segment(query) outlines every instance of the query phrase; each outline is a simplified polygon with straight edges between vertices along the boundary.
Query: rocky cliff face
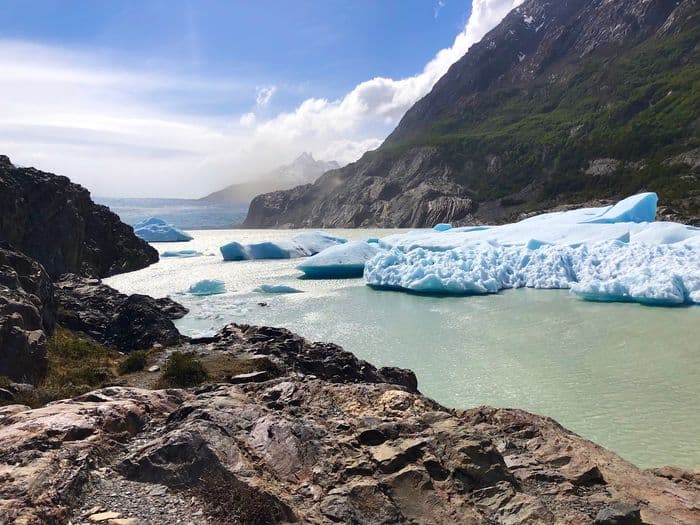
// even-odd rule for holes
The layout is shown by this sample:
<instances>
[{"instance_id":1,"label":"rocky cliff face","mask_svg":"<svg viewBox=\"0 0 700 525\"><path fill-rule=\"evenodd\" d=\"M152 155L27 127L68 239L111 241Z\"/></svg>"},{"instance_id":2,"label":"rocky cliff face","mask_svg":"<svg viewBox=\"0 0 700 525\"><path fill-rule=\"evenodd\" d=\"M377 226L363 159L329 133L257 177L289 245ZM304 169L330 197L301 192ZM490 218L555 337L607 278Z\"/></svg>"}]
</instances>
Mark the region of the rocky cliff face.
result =
<instances>
[{"instance_id":1,"label":"rocky cliff face","mask_svg":"<svg viewBox=\"0 0 700 525\"><path fill-rule=\"evenodd\" d=\"M55 321L55 308L53 286L48 275L42 266L24 255L15 251L8 243L0 242L0 375L15 381L35 383L46 373L46 336L53 332Z\"/></svg>"},{"instance_id":2,"label":"rocky cliff face","mask_svg":"<svg viewBox=\"0 0 700 525\"><path fill-rule=\"evenodd\" d=\"M430 226L439 221L460 224L502 221L527 211L600 198L615 198L643 190L658 192L664 205L670 205L682 216L700 215L700 173L693 154L698 148L700 99L696 86L700 78L700 3L696 0L618 0L563 0L559 2L527 0L449 69L427 96L413 106L381 147L348 167L327 173L314 184L259 196L251 204L246 227L303 227Z\"/></svg>"},{"instance_id":3,"label":"rocky cliff face","mask_svg":"<svg viewBox=\"0 0 700 525\"><path fill-rule=\"evenodd\" d=\"M14 523L88 523L111 518L129 520L123 523L351 523L374 524L408 523L523 524L695 524L700 520L698 475L672 468L642 471L608 451L568 431L553 421L521 411L483 407L465 411L448 409L419 394L409 371L381 371L333 345L310 343L285 330L231 325L214 338L189 343L188 348L201 356L223 355L235 357L265 354L276 362L275 372L265 378L236 379L237 384L211 384L193 389L146 390L129 387L111 387L33 410L16 405L0 409L0 515Z\"/></svg>"},{"instance_id":4,"label":"rocky cliff face","mask_svg":"<svg viewBox=\"0 0 700 525\"><path fill-rule=\"evenodd\" d=\"M122 223L117 216L104 206L94 204L87 190L64 177L42 172L33 168L19 168L12 165L7 157L0 155L0 239L9 242L17 249L41 263L52 277L68 272L97 277L103 277L139 269L158 261L157 251L134 235L132 228Z\"/></svg>"}]
</instances>

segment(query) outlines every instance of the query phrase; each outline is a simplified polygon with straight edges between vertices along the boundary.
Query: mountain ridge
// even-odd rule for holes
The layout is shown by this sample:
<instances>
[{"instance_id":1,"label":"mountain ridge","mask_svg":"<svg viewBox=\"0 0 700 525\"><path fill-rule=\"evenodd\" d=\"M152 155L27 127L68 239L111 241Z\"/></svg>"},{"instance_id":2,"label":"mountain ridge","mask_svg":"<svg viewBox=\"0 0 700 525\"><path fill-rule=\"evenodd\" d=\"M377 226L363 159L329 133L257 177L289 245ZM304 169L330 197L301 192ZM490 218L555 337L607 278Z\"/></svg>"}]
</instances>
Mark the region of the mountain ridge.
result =
<instances>
[{"instance_id":1,"label":"mountain ridge","mask_svg":"<svg viewBox=\"0 0 700 525\"><path fill-rule=\"evenodd\" d=\"M248 205L255 196L264 192L283 190L314 181L321 175L327 171L341 167L336 161L328 161L316 160L310 152L304 152L291 163L281 166L261 175L254 180L246 182L233 184L199 199L199 200L214 203Z\"/></svg>"},{"instance_id":2,"label":"mountain ridge","mask_svg":"<svg viewBox=\"0 0 700 525\"><path fill-rule=\"evenodd\" d=\"M700 214L700 193L698 157L700 124L696 116L700 107L700 32L698 1L566 0L555 4L542 0L529 0L511 12L440 79L429 94L411 108L378 150L366 153L359 161L320 177L314 184L259 196L252 201L245 227L427 227L437 222L467 224L508 221L523 213L598 199L615 199L640 191L657 191L663 204L692 219Z\"/></svg>"}]
</instances>

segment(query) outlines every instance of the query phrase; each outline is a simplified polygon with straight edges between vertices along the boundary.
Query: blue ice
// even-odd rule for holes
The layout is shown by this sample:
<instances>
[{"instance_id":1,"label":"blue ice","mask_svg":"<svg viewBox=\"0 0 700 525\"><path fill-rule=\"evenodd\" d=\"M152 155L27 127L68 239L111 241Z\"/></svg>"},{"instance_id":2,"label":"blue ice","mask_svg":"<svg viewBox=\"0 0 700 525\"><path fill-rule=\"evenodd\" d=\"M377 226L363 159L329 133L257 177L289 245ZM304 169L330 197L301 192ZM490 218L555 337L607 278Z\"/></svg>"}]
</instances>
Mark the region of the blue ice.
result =
<instances>
[{"instance_id":1,"label":"blue ice","mask_svg":"<svg viewBox=\"0 0 700 525\"><path fill-rule=\"evenodd\" d=\"M178 229L161 218L152 217L138 223L133 226L134 232L137 236L148 242L179 242L192 240L192 236Z\"/></svg>"},{"instance_id":2,"label":"blue ice","mask_svg":"<svg viewBox=\"0 0 700 525\"><path fill-rule=\"evenodd\" d=\"M205 296L225 293L226 291L224 282L216 279L204 279L190 286L188 290L189 293L196 296Z\"/></svg>"}]
</instances>

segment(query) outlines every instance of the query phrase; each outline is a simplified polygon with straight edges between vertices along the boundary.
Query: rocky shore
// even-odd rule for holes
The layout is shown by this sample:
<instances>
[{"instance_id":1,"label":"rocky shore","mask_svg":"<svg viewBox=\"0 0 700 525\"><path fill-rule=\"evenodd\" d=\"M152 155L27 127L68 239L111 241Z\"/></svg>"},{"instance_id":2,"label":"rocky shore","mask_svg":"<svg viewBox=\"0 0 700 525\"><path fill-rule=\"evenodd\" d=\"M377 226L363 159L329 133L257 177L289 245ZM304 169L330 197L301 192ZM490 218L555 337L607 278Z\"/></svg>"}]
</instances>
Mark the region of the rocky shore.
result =
<instances>
[{"instance_id":1,"label":"rocky shore","mask_svg":"<svg viewBox=\"0 0 700 525\"><path fill-rule=\"evenodd\" d=\"M186 341L163 350L159 358L162 365L173 352L189 352L203 360L257 361L261 370L225 377L188 389L151 390L156 374L147 372L123 376L123 386L112 386L33 410L17 404L0 408L0 514L7 523L215 524L220 523L325 523L624 524L695 524L700 520L700 473L674 469L642 470L548 419L518 410L481 407L468 410L447 409L419 393L414 375L408 370L375 367L332 344L309 342L284 329L229 324L212 338Z\"/></svg>"}]
</instances>

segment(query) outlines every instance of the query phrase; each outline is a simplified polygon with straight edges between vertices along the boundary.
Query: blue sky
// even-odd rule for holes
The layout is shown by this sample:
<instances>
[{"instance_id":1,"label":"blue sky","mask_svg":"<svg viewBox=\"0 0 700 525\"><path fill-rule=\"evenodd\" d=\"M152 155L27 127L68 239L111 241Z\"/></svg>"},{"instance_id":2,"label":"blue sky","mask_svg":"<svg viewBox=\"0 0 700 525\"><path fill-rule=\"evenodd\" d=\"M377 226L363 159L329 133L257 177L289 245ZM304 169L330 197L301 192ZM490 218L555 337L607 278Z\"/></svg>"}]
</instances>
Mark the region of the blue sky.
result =
<instances>
[{"instance_id":1,"label":"blue sky","mask_svg":"<svg viewBox=\"0 0 700 525\"><path fill-rule=\"evenodd\" d=\"M112 1L0 0L0 65L6 76L0 79L0 97L14 104L0 122L0 148L18 163L66 174L99 194L119 196L198 196L225 183L244 179L288 161L306 149L321 159L349 162L379 144L409 106L428 91L438 77L519 0L475 0L473 12L470 0L358 0L296 1L132 0Z\"/></svg>"}]
</instances>

